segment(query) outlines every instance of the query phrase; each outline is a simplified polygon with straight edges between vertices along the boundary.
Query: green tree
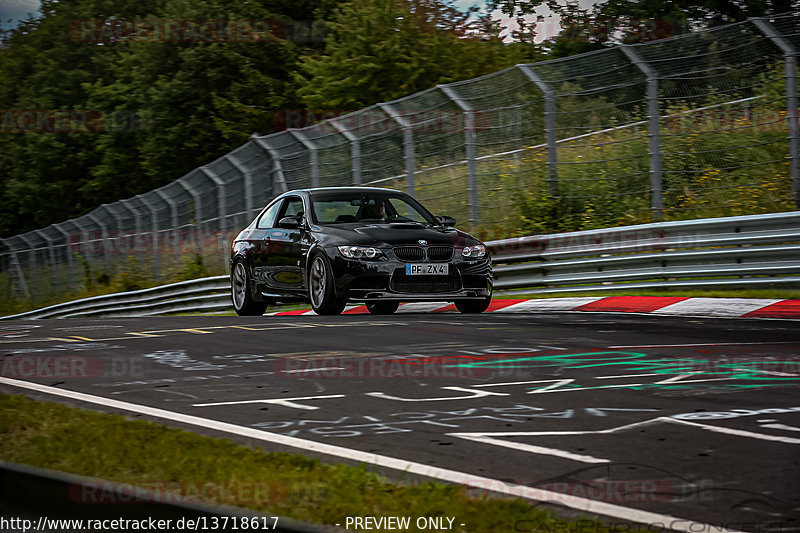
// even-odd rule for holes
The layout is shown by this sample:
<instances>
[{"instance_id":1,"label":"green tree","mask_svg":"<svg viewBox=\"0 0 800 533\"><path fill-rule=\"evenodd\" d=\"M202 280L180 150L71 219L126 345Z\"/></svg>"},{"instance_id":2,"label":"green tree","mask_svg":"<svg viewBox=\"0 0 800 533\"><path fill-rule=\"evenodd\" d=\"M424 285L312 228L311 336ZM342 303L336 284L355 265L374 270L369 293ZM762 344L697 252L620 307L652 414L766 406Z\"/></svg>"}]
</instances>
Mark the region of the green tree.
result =
<instances>
[{"instance_id":1,"label":"green tree","mask_svg":"<svg viewBox=\"0 0 800 533\"><path fill-rule=\"evenodd\" d=\"M256 2L177 0L145 0L133 3L120 0L43 1L39 18L26 22L5 37L0 52L0 110L93 109L108 117L123 117L134 120L109 124L102 130L89 133L0 133L0 235L15 234L80 215L101 204L135 195L165 184L237 147L254 132L274 132L273 119L276 110L300 106L291 75L301 54L313 54L323 46L323 39L312 31L320 17L330 16L338 0L261 0ZM80 38L81 20L106 21L115 19L270 21L270 33L262 32L263 39L243 42L128 42L118 39L100 43Z\"/></svg>"},{"instance_id":2,"label":"green tree","mask_svg":"<svg viewBox=\"0 0 800 533\"><path fill-rule=\"evenodd\" d=\"M437 84L474 77L542 57L537 47L521 43L508 46L499 41L497 25L486 17L456 9L450 0L368 0L343 4L341 0L207 0L43 0L40 14L2 37L0 45L0 110L93 110L103 117L87 132L73 131L56 133L0 131L0 235L9 236L81 215L104 203L109 203L157 188L241 145L254 132L265 134L281 129L275 115L285 109L322 108L353 109L427 89ZM135 39L119 29L129 20L200 20L272 21L259 40L168 42L157 39Z\"/></svg>"},{"instance_id":3,"label":"green tree","mask_svg":"<svg viewBox=\"0 0 800 533\"><path fill-rule=\"evenodd\" d=\"M112 0L83 0L79 2L63 2L44 0L41 5L41 16L24 22L15 30L4 36L3 45L0 49L0 110L4 110L4 127L0 135L0 234L8 235L58 222L95 206L96 200L84 197L79 189L98 157L94 144L96 135L83 132L53 133L19 132L15 118L27 113L48 110L87 110L88 95L83 84L107 76L112 52L109 48L77 42L70 35L70 26L74 21L101 18L109 16L134 17L156 7L161 0L147 0L134 4Z\"/></svg>"},{"instance_id":4,"label":"green tree","mask_svg":"<svg viewBox=\"0 0 800 533\"><path fill-rule=\"evenodd\" d=\"M299 87L299 96L308 108L354 110L368 105L401 97L444 83L470 78L499 70L522 60L531 59L531 48L505 47L498 37L498 28L486 25L486 19L478 19L476 24L470 22L471 12L462 12L450 3L437 0L365 0L344 4L330 23L330 35L322 56L303 56L301 73L294 75Z\"/></svg>"}]
</instances>

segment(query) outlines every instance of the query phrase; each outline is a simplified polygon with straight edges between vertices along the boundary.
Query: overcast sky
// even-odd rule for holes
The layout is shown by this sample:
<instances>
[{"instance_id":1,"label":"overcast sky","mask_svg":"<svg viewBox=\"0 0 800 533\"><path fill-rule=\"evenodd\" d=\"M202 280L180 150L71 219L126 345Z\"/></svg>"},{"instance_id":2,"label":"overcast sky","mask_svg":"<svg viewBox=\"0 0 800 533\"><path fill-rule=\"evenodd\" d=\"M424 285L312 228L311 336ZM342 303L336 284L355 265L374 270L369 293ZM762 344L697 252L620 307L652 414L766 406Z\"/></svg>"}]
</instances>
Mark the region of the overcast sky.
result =
<instances>
[{"instance_id":1,"label":"overcast sky","mask_svg":"<svg viewBox=\"0 0 800 533\"><path fill-rule=\"evenodd\" d=\"M8 30L15 27L20 19L26 18L29 13L37 15L40 3L39 0L0 0L0 29Z\"/></svg>"}]
</instances>

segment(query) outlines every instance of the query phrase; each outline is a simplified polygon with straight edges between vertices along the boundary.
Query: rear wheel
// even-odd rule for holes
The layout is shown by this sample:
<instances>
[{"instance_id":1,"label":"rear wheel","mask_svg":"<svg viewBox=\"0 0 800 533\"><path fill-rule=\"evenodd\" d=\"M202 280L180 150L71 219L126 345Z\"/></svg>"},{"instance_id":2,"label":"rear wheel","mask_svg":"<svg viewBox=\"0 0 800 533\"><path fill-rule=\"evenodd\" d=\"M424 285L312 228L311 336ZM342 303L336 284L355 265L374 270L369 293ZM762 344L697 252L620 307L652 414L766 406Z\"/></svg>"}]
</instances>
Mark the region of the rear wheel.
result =
<instances>
[{"instance_id":1,"label":"rear wheel","mask_svg":"<svg viewBox=\"0 0 800 533\"><path fill-rule=\"evenodd\" d=\"M458 312L474 314L484 312L489 306L491 301L491 297L487 297L479 300L461 300L454 302Z\"/></svg>"},{"instance_id":2,"label":"rear wheel","mask_svg":"<svg viewBox=\"0 0 800 533\"><path fill-rule=\"evenodd\" d=\"M336 297L333 278L329 262L323 254L319 253L313 257L309 271L309 297L312 307L316 314L321 315L336 315L341 313L345 306L345 299Z\"/></svg>"},{"instance_id":3,"label":"rear wheel","mask_svg":"<svg viewBox=\"0 0 800 533\"><path fill-rule=\"evenodd\" d=\"M250 281L247 276L246 269L242 261L237 261L231 275L231 291L233 306L236 313L240 316L259 316L263 315L267 308L267 304L263 302L256 302L252 297Z\"/></svg>"},{"instance_id":4,"label":"rear wheel","mask_svg":"<svg viewBox=\"0 0 800 533\"><path fill-rule=\"evenodd\" d=\"M381 302L369 302L365 305L370 314L377 315L388 315L392 314L396 312L399 306L399 302L395 301L383 301Z\"/></svg>"}]
</instances>

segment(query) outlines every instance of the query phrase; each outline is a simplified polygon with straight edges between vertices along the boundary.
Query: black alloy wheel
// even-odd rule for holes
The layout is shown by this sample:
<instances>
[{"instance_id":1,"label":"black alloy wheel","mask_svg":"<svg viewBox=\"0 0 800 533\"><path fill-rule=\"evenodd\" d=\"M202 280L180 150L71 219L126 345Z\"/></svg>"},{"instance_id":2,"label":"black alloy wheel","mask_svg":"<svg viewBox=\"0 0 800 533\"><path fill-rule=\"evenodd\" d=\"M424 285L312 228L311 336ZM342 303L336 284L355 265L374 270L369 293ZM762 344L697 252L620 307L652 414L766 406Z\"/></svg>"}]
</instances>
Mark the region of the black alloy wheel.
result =
<instances>
[{"instance_id":1,"label":"black alloy wheel","mask_svg":"<svg viewBox=\"0 0 800 533\"><path fill-rule=\"evenodd\" d=\"M267 308L267 304L263 302L258 302L253 299L250 284L244 263L240 260L235 263L231 278L231 291L233 306L236 313L240 316L259 316L263 315Z\"/></svg>"},{"instance_id":2,"label":"black alloy wheel","mask_svg":"<svg viewBox=\"0 0 800 533\"><path fill-rule=\"evenodd\" d=\"M324 254L318 253L313 257L309 271L308 282L309 297L312 307L316 314L321 315L336 315L341 313L345 306L345 299L336 297L334 284L330 266L328 261Z\"/></svg>"}]
</instances>

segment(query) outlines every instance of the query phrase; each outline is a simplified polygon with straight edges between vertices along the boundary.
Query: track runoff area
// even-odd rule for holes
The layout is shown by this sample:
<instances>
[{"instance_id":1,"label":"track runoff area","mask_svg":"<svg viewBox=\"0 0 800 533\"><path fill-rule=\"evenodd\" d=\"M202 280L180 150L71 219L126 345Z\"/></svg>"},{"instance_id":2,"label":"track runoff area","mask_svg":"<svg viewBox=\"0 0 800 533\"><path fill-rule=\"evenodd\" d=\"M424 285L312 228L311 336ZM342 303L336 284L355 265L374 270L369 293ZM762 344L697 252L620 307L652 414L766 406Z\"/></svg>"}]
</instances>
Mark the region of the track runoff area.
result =
<instances>
[{"instance_id":1,"label":"track runoff area","mask_svg":"<svg viewBox=\"0 0 800 533\"><path fill-rule=\"evenodd\" d=\"M739 318L731 319L578 312L532 312L524 314L485 313L481 315L411 312L385 317L366 316L169 317L8 322L0 325L1 390L113 412L133 413L198 431L216 433L273 450L283 450L371 465L399 477L412 475L464 485L477 494L486 491L528 499L533 507L558 505L570 517L586 514L637 531L675 530L695 533L726 531L800 531L800 324L796 320ZM508 523L508 531L532 531L531 523ZM450 527L471 530L455 516Z\"/></svg>"}]
</instances>

